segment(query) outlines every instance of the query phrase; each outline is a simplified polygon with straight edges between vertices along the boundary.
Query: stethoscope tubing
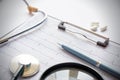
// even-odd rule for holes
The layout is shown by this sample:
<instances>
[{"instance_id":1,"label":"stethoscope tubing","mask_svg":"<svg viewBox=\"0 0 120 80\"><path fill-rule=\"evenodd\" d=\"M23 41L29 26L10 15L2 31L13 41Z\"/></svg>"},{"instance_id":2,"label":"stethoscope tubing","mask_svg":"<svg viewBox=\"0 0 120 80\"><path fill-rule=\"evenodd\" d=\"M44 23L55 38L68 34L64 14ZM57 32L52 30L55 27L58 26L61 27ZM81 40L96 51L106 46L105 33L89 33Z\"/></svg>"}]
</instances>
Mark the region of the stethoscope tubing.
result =
<instances>
[{"instance_id":1,"label":"stethoscope tubing","mask_svg":"<svg viewBox=\"0 0 120 80\"><path fill-rule=\"evenodd\" d=\"M37 24L27 29L16 34L4 39L0 39L0 44L1 44L8 41L8 40L18 36L24 33L33 29L37 27L44 22L47 18L47 14L43 11L39 10L38 12L42 13L44 16L42 20L41 18L41 21ZM13 32L15 30L14 28Z\"/></svg>"}]
</instances>

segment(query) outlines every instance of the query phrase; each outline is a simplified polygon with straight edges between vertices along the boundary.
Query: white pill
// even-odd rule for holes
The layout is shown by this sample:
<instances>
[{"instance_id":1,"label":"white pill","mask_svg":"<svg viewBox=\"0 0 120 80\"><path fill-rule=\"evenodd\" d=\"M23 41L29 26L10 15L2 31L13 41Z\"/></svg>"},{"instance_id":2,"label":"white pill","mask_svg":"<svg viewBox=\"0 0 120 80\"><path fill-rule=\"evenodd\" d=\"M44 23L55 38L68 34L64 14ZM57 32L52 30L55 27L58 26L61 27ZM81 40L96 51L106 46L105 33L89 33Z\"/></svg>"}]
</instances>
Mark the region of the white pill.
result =
<instances>
[{"instance_id":1,"label":"white pill","mask_svg":"<svg viewBox=\"0 0 120 80\"><path fill-rule=\"evenodd\" d=\"M99 27L99 22L95 22L91 23L91 26L95 26Z\"/></svg>"},{"instance_id":2,"label":"white pill","mask_svg":"<svg viewBox=\"0 0 120 80\"><path fill-rule=\"evenodd\" d=\"M97 27L91 27L92 32L93 31L97 31Z\"/></svg>"},{"instance_id":3,"label":"white pill","mask_svg":"<svg viewBox=\"0 0 120 80\"><path fill-rule=\"evenodd\" d=\"M93 31L97 31L97 29L99 26L99 22L92 22L91 24L91 28L89 28Z\"/></svg>"},{"instance_id":4,"label":"white pill","mask_svg":"<svg viewBox=\"0 0 120 80\"><path fill-rule=\"evenodd\" d=\"M102 32L106 31L107 30L107 26L103 26L105 27L101 27L100 30Z\"/></svg>"}]
</instances>

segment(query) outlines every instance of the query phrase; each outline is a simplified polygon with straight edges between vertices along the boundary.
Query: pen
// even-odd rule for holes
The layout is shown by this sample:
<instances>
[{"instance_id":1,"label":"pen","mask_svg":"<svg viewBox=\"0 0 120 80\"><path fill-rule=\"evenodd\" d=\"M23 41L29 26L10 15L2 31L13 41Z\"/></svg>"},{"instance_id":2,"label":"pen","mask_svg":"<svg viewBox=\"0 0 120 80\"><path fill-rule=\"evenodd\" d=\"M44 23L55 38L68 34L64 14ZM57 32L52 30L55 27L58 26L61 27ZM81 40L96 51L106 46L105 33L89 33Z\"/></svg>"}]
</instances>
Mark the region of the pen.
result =
<instances>
[{"instance_id":1,"label":"pen","mask_svg":"<svg viewBox=\"0 0 120 80\"><path fill-rule=\"evenodd\" d=\"M116 71L105 65L99 62L92 59L87 56L86 56L81 53L76 51L69 47L65 45L60 44L62 48L71 54L89 63L96 67L97 67L102 70L105 71L110 74L113 75L113 76L118 78L119 80L120 78L120 73Z\"/></svg>"}]
</instances>

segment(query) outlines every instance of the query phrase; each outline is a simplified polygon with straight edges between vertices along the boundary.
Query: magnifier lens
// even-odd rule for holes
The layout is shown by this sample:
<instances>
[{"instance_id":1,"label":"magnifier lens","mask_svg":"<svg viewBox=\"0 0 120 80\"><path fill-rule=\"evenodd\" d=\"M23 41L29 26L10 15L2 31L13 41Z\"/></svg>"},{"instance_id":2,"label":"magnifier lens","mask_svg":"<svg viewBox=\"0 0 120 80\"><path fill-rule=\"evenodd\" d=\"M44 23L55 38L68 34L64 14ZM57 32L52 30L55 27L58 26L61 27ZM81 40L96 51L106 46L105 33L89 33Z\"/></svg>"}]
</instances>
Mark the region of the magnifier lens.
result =
<instances>
[{"instance_id":1,"label":"magnifier lens","mask_svg":"<svg viewBox=\"0 0 120 80\"><path fill-rule=\"evenodd\" d=\"M85 72L81 71L80 71L77 69L64 69L66 70L61 70L53 73L46 78L45 80L99 80L89 74Z\"/></svg>"}]
</instances>

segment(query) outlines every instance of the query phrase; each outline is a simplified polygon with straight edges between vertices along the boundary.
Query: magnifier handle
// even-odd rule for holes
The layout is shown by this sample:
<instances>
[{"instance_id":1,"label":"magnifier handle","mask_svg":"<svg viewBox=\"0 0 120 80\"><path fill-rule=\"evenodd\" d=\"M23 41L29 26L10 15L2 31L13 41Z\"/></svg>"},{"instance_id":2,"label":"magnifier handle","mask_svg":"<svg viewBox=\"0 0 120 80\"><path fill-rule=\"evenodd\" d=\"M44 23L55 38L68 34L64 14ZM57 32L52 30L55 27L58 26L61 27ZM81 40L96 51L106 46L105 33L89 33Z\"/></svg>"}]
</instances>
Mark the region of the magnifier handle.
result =
<instances>
[{"instance_id":1,"label":"magnifier handle","mask_svg":"<svg viewBox=\"0 0 120 80\"><path fill-rule=\"evenodd\" d=\"M11 80L17 80L20 75L21 77L24 71L24 65L20 65L20 66L17 70L13 76Z\"/></svg>"}]
</instances>

